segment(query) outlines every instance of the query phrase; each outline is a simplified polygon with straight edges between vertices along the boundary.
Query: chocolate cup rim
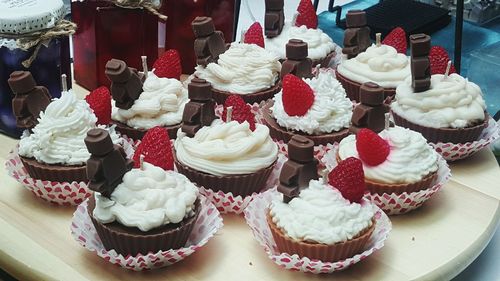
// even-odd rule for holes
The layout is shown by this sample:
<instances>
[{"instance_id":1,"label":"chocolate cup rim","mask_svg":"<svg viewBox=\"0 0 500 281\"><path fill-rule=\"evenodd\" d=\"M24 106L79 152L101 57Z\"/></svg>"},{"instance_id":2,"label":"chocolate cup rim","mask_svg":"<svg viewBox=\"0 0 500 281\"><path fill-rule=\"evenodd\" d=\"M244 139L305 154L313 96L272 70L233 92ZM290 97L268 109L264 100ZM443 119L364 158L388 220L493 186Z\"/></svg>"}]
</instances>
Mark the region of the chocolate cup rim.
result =
<instances>
[{"instance_id":1,"label":"chocolate cup rim","mask_svg":"<svg viewBox=\"0 0 500 281\"><path fill-rule=\"evenodd\" d=\"M129 126L121 122L112 119L111 123L112 125L116 125L116 131L120 133L135 141L140 140L141 140L149 129L137 129ZM166 128L170 139L174 139L177 137L177 133L178 129L182 127L182 123L166 126L160 126Z\"/></svg>"},{"instance_id":2,"label":"chocolate cup rim","mask_svg":"<svg viewBox=\"0 0 500 281\"><path fill-rule=\"evenodd\" d=\"M335 71L336 76L337 80L341 83L345 90L348 97L353 101L359 102L359 91L362 84L363 83L356 82L346 77L339 73L339 71ZM386 98L389 97L394 97L396 93L396 88L388 87L383 87L384 91L384 95Z\"/></svg>"},{"instance_id":3,"label":"chocolate cup rim","mask_svg":"<svg viewBox=\"0 0 500 281\"><path fill-rule=\"evenodd\" d=\"M218 104L223 104L228 97L232 95L239 95L246 103L250 104L259 103L265 101L274 97L274 95L281 91L281 84L279 80L277 80L274 85L267 89L262 90L254 93L246 94L240 94L226 91L218 90L212 87L213 100Z\"/></svg>"},{"instance_id":4,"label":"chocolate cup rim","mask_svg":"<svg viewBox=\"0 0 500 281\"><path fill-rule=\"evenodd\" d=\"M262 115L264 119L264 124L270 129L270 133L273 138L280 140L286 143L295 135L299 135L304 136L312 140L315 146L322 145L333 144L339 142L350 134L351 134L349 128L345 128L337 132L318 135L310 135L302 132L294 131L290 131L285 128L280 126L277 122L272 116L270 111L270 107L275 103L271 100L266 103L262 108Z\"/></svg>"},{"instance_id":5,"label":"chocolate cup rim","mask_svg":"<svg viewBox=\"0 0 500 281\"><path fill-rule=\"evenodd\" d=\"M72 165L50 164L42 163L38 161L34 158L30 158L19 155L19 157L28 174L29 174L31 178L40 180L44 181L63 182L69 182L67 183L76 182L88 182L88 178L86 172L86 164L76 165Z\"/></svg>"},{"instance_id":6,"label":"chocolate cup rim","mask_svg":"<svg viewBox=\"0 0 500 281\"><path fill-rule=\"evenodd\" d=\"M279 251L287 253L291 255L296 254L301 258L306 257L313 259L317 259L323 262L333 262L351 257L354 255L362 253L366 247L375 230L377 222L375 218L372 218L372 224L363 230L351 239L342 242L338 242L330 245L319 243L315 243L295 240L289 237L273 222L269 209L266 212L266 221L269 227L274 240ZM326 254L330 254L335 251L335 253L331 259L325 258ZM305 252L314 253L314 255L302 255L298 252Z\"/></svg>"},{"instance_id":7,"label":"chocolate cup rim","mask_svg":"<svg viewBox=\"0 0 500 281\"><path fill-rule=\"evenodd\" d=\"M426 138L428 142L435 143L441 142L444 143L452 143L457 144L470 142L477 141L484 129L488 128L489 119L489 115L485 111L485 116L484 120L480 123L476 125L470 126L463 128L436 128L419 125L401 116L392 110L391 109L391 113L394 119L394 123L399 126L407 128L420 133Z\"/></svg>"}]
</instances>

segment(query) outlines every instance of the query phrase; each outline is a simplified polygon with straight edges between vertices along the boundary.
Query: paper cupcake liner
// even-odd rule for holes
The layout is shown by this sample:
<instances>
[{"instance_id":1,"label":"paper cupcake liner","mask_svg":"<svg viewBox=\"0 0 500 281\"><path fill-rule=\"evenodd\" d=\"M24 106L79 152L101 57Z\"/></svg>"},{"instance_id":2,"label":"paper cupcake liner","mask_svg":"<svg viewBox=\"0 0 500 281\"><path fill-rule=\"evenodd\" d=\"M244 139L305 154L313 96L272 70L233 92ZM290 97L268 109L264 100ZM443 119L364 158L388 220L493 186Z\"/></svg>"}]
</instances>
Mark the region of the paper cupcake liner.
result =
<instances>
[{"instance_id":1,"label":"paper cupcake liner","mask_svg":"<svg viewBox=\"0 0 500 281\"><path fill-rule=\"evenodd\" d=\"M71 227L71 233L74 239L89 251L95 252L98 256L111 263L130 270L139 271L148 270L168 266L180 261L197 251L208 242L223 225L221 216L214 205L210 203L207 199L201 196L201 210L193 229L185 246L178 249L161 250L155 253L151 252L145 255L139 254L135 256L129 255L125 256L117 254L115 250L108 251L104 247L88 214L87 205L87 200L79 205L73 216Z\"/></svg>"},{"instance_id":2,"label":"paper cupcake liner","mask_svg":"<svg viewBox=\"0 0 500 281\"><path fill-rule=\"evenodd\" d=\"M428 185L428 188L413 192L381 193L383 192L376 193L366 192L365 197L373 202L387 214L390 215L394 215L405 214L418 208L433 195L437 192L447 183L451 176L451 172L446 161L440 155L438 158L438 164L437 177L432 184ZM322 161L328 170L332 170L337 165L336 152L337 148L336 148L323 157ZM415 189L420 189L420 184L414 185Z\"/></svg>"},{"instance_id":3,"label":"paper cupcake liner","mask_svg":"<svg viewBox=\"0 0 500 281\"><path fill-rule=\"evenodd\" d=\"M447 143L460 144L464 143L477 141L485 128L488 127L489 118L486 118L485 121L480 124L473 126L461 129L443 128L434 128L422 126L412 122L400 116L393 111L391 111L395 124L399 126L407 128L420 133L426 138L428 142L433 143L443 142Z\"/></svg>"},{"instance_id":4,"label":"paper cupcake liner","mask_svg":"<svg viewBox=\"0 0 500 281\"><path fill-rule=\"evenodd\" d=\"M214 191L205 187L201 186L200 189L200 193L202 194L212 202L222 214L230 213L239 214L243 213L244 210L252 200L254 195L258 193L255 192L247 196L235 195L231 192L225 193L221 191ZM262 192L278 184L280 171L283 165L288 159L282 154L278 154L278 159L275 166L270 175L265 185L261 191Z\"/></svg>"},{"instance_id":5,"label":"paper cupcake liner","mask_svg":"<svg viewBox=\"0 0 500 281\"><path fill-rule=\"evenodd\" d=\"M434 143L430 143L435 149L439 153L448 161L454 161L467 158L493 143L500 138L500 126L494 119L490 117L488 122L488 126L484 129L479 137L477 141L462 143L458 144L449 142L447 143L440 142Z\"/></svg>"},{"instance_id":6,"label":"paper cupcake liner","mask_svg":"<svg viewBox=\"0 0 500 281\"><path fill-rule=\"evenodd\" d=\"M149 129L137 129L127 126L127 125L117 121L112 121L113 124L116 125L116 131L122 135L126 135L128 139L131 139L135 141L140 141ZM166 128L170 139L175 139L177 136L177 132L179 128L180 128L182 124L175 124L177 125L166 126L162 126Z\"/></svg>"},{"instance_id":7,"label":"paper cupcake liner","mask_svg":"<svg viewBox=\"0 0 500 281\"><path fill-rule=\"evenodd\" d=\"M275 94L281 90L281 85L277 80L276 84L269 88L255 93L247 94L240 94L232 92L222 91L212 88L212 96L217 104L224 104L225 100L231 95L236 94L240 95L246 103L250 104L257 103L273 98Z\"/></svg>"},{"instance_id":8,"label":"paper cupcake liner","mask_svg":"<svg viewBox=\"0 0 500 281\"><path fill-rule=\"evenodd\" d=\"M270 259L283 268L297 271L308 272L317 274L322 273L330 273L348 268L350 266L366 258L374 252L382 248L392 227L391 223L389 219L382 210L378 209L375 215L375 228L363 252L335 262L327 262L307 257L301 257L294 253L290 253L280 252L277 247L266 218L268 212L268 208L272 200L280 197L280 193L273 189L257 195L256 195L244 212L246 221L252 230L255 238L260 245L263 246Z\"/></svg>"},{"instance_id":9,"label":"paper cupcake liner","mask_svg":"<svg viewBox=\"0 0 500 281\"><path fill-rule=\"evenodd\" d=\"M5 167L9 176L13 177L17 181L30 191L36 196L44 200L54 204L67 206L80 204L93 193L89 190L85 181L75 182L77 181L69 182L48 181L32 178L23 164L18 154L18 146L16 146L9 154L5 163ZM128 158L132 158L134 151L133 147L128 142L124 141L122 145L126 153Z\"/></svg>"},{"instance_id":10,"label":"paper cupcake liner","mask_svg":"<svg viewBox=\"0 0 500 281\"><path fill-rule=\"evenodd\" d=\"M353 101L359 102L359 92L361 85L362 84L349 79L342 75L341 75L337 70L336 75L337 80L341 83L346 92L347 96ZM385 97L389 97L389 96L393 97L396 93L396 89L394 88L384 88L384 91Z\"/></svg>"}]
</instances>

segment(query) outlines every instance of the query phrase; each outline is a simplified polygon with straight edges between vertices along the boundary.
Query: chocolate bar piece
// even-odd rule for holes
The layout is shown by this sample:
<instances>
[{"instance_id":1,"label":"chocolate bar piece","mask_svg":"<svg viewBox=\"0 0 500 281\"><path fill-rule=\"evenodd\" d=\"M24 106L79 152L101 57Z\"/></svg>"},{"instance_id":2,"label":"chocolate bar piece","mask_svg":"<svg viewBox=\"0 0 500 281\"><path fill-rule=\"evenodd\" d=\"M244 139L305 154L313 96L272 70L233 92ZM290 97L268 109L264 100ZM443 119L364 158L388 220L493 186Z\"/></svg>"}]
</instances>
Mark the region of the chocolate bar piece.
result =
<instances>
[{"instance_id":1,"label":"chocolate bar piece","mask_svg":"<svg viewBox=\"0 0 500 281\"><path fill-rule=\"evenodd\" d=\"M360 103L354 108L352 117L350 131L355 134L362 128L367 128L378 133L385 129L385 113L389 112L389 108L385 103L384 89L377 84L372 82L366 82L360 86Z\"/></svg>"},{"instance_id":2,"label":"chocolate bar piece","mask_svg":"<svg viewBox=\"0 0 500 281\"><path fill-rule=\"evenodd\" d=\"M313 77L312 70L312 59L307 58L308 54L308 47L307 43L301 40L297 39L291 39L286 45L286 55L287 59L283 62L281 71L280 75L281 79L287 74L291 73L301 78L309 78Z\"/></svg>"},{"instance_id":3,"label":"chocolate bar piece","mask_svg":"<svg viewBox=\"0 0 500 281\"><path fill-rule=\"evenodd\" d=\"M284 26L285 18L283 9L284 5L284 0L266 0L265 3L264 31L266 37L272 38L278 36L281 32Z\"/></svg>"},{"instance_id":4,"label":"chocolate bar piece","mask_svg":"<svg viewBox=\"0 0 500 281\"><path fill-rule=\"evenodd\" d=\"M90 181L88 187L92 190L100 193L104 196L109 198L118 184L120 184L125 173L133 168L133 160L126 160L126 155L122 147L113 144L108 132L103 129L93 129L88 132L84 141L91 156L87 162L87 175Z\"/></svg>"},{"instance_id":5,"label":"chocolate bar piece","mask_svg":"<svg viewBox=\"0 0 500 281\"><path fill-rule=\"evenodd\" d=\"M128 67L124 61L115 59L111 59L106 65L105 74L111 82L110 91L117 107L123 109L129 109L139 97L142 92L143 82L144 77L139 76L137 70Z\"/></svg>"},{"instance_id":6,"label":"chocolate bar piece","mask_svg":"<svg viewBox=\"0 0 500 281\"><path fill-rule=\"evenodd\" d=\"M190 101L185 105L182 120L183 121L182 130L189 137L193 137L200 128L204 126L209 126L216 119L215 112L215 103L212 98L212 88L210 83L203 79L193 78L188 85L188 94Z\"/></svg>"},{"instance_id":7,"label":"chocolate bar piece","mask_svg":"<svg viewBox=\"0 0 500 281\"><path fill-rule=\"evenodd\" d=\"M35 81L31 73L27 71L16 71L12 73L7 81L11 89L14 94L14 98L12 100L12 108L14 115L16 118L16 123L17 127L25 129L30 129L34 127L38 124L38 118L41 112L47 107L51 100L51 97L46 87L41 86L37 86Z\"/></svg>"},{"instance_id":8,"label":"chocolate bar piece","mask_svg":"<svg viewBox=\"0 0 500 281\"><path fill-rule=\"evenodd\" d=\"M192 22L192 28L195 36L194 47L195 54L197 58L197 64L204 66L208 65L209 63L216 62L221 54L225 52L227 48L224 39L223 33L220 31L216 31L212 19L209 17L196 17Z\"/></svg>"},{"instance_id":9,"label":"chocolate bar piece","mask_svg":"<svg viewBox=\"0 0 500 281\"><path fill-rule=\"evenodd\" d=\"M317 170L318 161L314 157L314 142L304 136L294 135L288 144L289 161L285 162L282 168L279 179L280 183L278 186L278 191L282 193L284 202L287 203L299 195L301 188L306 188L311 180L320 178L319 177Z\"/></svg>"},{"instance_id":10,"label":"chocolate bar piece","mask_svg":"<svg viewBox=\"0 0 500 281\"><path fill-rule=\"evenodd\" d=\"M346 16L346 21L347 27L344 33L344 47L341 52L346 55L349 59L356 57L359 53L363 52L371 45L370 34L370 28L366 26L366 12L359 10L349 10Z\"/></svg>"},{"instance_id":11,"label":"chocolate bar piece","mask_svg":"<svg viewBox=\"0 0 500 281\"><path fill-rule=\"evenodd\" d=\"M358 27L362 27L367 25L366 14L366 12L362 10L349 10L346 15L346 27L349 28Z\"/></svg>"},{"instance_id":12,"label":"chocolate bar piece","mask_svg":"<svg viewBox=\"0 0 500 281\"><path fill-rule=\"evenodd\" d=\"M431 82L430 63L428 56L430 52L431 40L429 35L423 34L415 34L410 36L410 41L411 57L410 61L411 69L412 87L414 88L414 92L420 92L428 90L430 87Z\"/></svg>"}]
</instances>

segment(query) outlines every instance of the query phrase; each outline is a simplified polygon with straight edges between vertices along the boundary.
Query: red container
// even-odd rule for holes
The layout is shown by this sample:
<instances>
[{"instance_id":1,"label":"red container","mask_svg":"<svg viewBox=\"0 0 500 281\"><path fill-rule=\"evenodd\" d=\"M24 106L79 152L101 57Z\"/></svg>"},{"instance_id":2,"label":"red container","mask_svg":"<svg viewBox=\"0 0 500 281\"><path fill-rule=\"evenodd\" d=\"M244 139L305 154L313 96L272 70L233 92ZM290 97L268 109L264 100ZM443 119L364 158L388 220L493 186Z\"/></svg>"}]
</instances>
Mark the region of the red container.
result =
<instances>
[{"instance_id":1,"label":"red container","mask_svg":"<svg viewBox=\"0 0 500 281\"><path fill-rule=\"evenodd\" d=\"M158 47L164 43L158 40L158 17L143 9L130 9L118 7L106 1L93 1L88 0L81 2L71 2L72 12L72 19L78 26L77 32L73 36L74 64L74 74L76 83L90 90L94 89L101 85L109 85L110 83L104 73L106 62L113 58L124 60L129 66L142 70L141 56L145 54L148 58L148 65L152 65L158 56Z\"/></svg>"},{"instance_id":2,"label":"red container","mask_svg":"<svg viewBox=\"0 0 500 281\"><path fill-rule=\"evenodd\" d=\"M182 64L183 72L188 74L193 72L196 60L194 53L194 35L191 26L191 22L198 16L208 16L212 17L216 29L223 32L227 43L233 42L235 14L235 3L239 0L171 0L164 3L164 10L168 18L166 22L166 49L176 49L180 52Z\"/></svg>"}]
</instances>

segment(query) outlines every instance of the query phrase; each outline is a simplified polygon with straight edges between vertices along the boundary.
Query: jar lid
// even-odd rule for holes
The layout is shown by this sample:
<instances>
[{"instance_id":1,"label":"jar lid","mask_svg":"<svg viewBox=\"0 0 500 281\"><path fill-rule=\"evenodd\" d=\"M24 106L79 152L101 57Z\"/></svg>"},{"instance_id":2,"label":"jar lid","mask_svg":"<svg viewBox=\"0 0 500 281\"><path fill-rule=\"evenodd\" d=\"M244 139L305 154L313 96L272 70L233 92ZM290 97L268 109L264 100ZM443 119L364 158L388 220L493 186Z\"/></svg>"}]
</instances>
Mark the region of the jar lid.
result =
<instances>
[{"instance_id":1,"label":"jar lid","mask_svg":"<svg viewBox=\"0 0 500 281\"><path fill-rule=\"evenodd\" d=\"M22 34L34 32L53 27L55 23L64 17L65 9L62 0L0 0L0 34Z\"/></svg>"}]
</instances>

